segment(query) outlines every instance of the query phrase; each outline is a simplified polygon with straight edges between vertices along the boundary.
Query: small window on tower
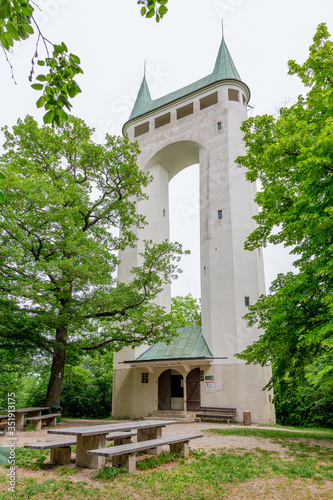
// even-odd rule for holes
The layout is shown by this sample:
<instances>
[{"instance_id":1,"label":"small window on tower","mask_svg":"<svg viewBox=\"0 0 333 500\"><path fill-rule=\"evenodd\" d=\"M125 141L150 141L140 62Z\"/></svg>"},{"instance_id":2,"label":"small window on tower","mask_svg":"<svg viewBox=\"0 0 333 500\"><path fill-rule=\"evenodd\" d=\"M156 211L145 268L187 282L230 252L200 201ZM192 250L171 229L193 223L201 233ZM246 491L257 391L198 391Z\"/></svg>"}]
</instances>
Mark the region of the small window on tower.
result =
<instances>
[{"instance_id":1,"label":"small window on tower","mask_svg":"<svg viewBox=\"0 0 333 500\"><path fill-rule=\"evenodd\" d=\"M163 217L166 217L166 211L167 210L163 209Z\"/></svg>"},{"instance_id":2,"label":"small window on tower","mask_svg":"<svg viewBox=\"0 0 333 500\"><path fill-rule=\"evenodd\" d=\"M142 373L141 376L141 382L144 383L148 383L149 379L148 375L150 374L147 373Z\"/></svg>"},{"instance_id":3,"label":"small window on tower","mask_svg":"<svg viewBox=\"0 0 333 500\"><path fill-rule=\"evenodd\" d=\"M177 120L187 116L191 114L193 114L193 103L191 103L189 104L184 106L177 109Z\"/></svg>"},{"instance_id":4,"label":"small window on tower","mask_svg":"<svg viewBox=\"0 0 333 500\"><path fill-rule=\"evenodd\" d=\"M146 133L149 132L149 122L146 122L140 125L135 127L134 130L134 136L137 137Z\"/></svg>"},{"instance_id":5,"label":"small window on tower","mask_svg":"<svg viewBox=\"0 0 333 500\"><path fill-rule=\"evenodd\" d=\"M216 92L200 99L200 110L204 109L217 103L218 103L218 93Z\"/></svg>"},{"instance_id":6,"label":"small window on tower","mask_svg":"<svg viewBox=\"0 0 333 500\"><path fill-rule=\"evenodd\" d=\"M250 297L245 296L245 305L247 308L250 304Z\"/></svg>"},{"instance_id":7,"label":"small window on tower","mask_svg":"<svg viewBox=\"0 0 333 500\"><path fill-rule=\"evenodd\" d=\"M171 117L170 113L167 113L163 115L156 118L155 119L155 129L156 129L170 123L171 119Z\"/></svg>"},{"instance_id":8,"label":"small window on tower","mask_svg":"<svg viewBox=\"0 0 333 500\"><path fill-rule=\"evenodd\" d=\"M228 97L229 101L239 101L239 91L234 89L228 89Z\"/></svg>"},{"instance_id":9,"label":"small window on tower","mask_svg":"<svg viewBox=\"0 0 333 500\"><path fill-rule=\"evenodd\" d=\"M219 130L219 132L222 128L222 123L221 122L217 122L217 130Z\"/></svg>"},{"instance_id":10,"label":"small window on tower","mask_svg":"<svg viewBox=\"0 0 333 500\"><path fill-rule=\"evenodd\" d=\"M223 218L222 211L223 210L218 210L218 218L219 220Z\"/></svg>"}]
</instances>

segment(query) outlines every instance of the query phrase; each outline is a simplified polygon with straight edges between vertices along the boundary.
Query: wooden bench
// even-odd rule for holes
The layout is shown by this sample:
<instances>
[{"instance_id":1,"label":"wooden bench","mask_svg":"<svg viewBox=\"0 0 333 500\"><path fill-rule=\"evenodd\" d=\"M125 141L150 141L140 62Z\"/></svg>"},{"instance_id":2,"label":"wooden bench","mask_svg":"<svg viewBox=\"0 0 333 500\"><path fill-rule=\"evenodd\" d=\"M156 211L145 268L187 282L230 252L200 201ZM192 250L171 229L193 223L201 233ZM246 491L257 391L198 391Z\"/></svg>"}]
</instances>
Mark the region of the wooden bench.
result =
<instances>
[{"instance_id":1,"label":"wooden bench","mask_svg":"<svg viewBox=\"0 0 333 500\"><path fill-rule=\"evenodd\" d=\"M58 413L56 414L46 414L38 416L36 416L26 417L24 421L25 423L28 422L35 423L36 421L36 428L39 432L40 429L41 431L42 421L45 421L47 425L57 426L56 425L56 418L58 417Z\"/></svg>"},{"instance_id":2,"label":"wooden bench","mask_svg":"<svg viewBox=\"0 0 333 500\"><path fill-rule=\"evenodd\" d=\"M62 465L71 463L71 446L76 446L76 437L67 440L47 442L25 445L24 448L34 449L38 449L43 450L50 449L50 460L53 464ZM135 436L137 432L133 431L131 432L111 433L105 437L107 441L114 441L115 446L127 444L131 442L131 437Z\"/></svg>"},{"instance_id":3,"label":"wooden bench","mask_svg":"<svg viewBox=\"0 0 333 500\"><path fill-rule=\"evenodd\" d=\"M189 441L192 439L201 438L203 434L195 434L189 435L183 434L185 435L172 436L144 441L140 441L135 443L121 445L108 448L103 448L87 451L87 455L94 455L106 457L114 457L112 463L113 467L125 467L128 473L134 473L136 468L136 452L145 451L153 449L157 450L157 455L162 454L162 446L166 445L170 445L170 451L179 453L187 458L189 455Z\"/></svg>"},{"instance_id":4,"label":"wooden bench","mask_svg":"<svg viewBox=\"0 0 333 500\"><path fill-rule=\"evenodd\" d=\"M0 422L0 428L3 428L3 435L6 436L6 429L7 431L8 422Z\"/></svg>"},{"instance_id":5,"label":"wooden bench","mask_svg":"<svg viewBox=\"0 0 333 500\"><path fill-rule=\"evenodd\" d=\"M203 413L196 414L196 417L200 420L198 421L205 420L227 420L227 422L233 421L236 415L236 408L226 408L206 407L201 407L201 412Z\"/></svg>"}]
</instances>

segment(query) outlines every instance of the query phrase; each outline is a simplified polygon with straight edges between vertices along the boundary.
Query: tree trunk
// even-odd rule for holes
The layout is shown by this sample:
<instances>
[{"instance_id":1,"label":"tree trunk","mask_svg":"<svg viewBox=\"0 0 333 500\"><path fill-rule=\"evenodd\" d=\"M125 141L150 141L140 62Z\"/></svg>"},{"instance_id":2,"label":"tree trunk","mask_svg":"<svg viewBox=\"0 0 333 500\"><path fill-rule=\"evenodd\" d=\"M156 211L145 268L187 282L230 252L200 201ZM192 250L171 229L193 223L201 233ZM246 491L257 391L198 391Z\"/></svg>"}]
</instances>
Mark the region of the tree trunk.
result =
<instances>
[{"instance_id":1,"label":"tree trunk","mask_svg":"<svg viewBox=\"0 0 333 500\"><path fill-rule=\"evenodd\" d=\"M66 350L65 344L67 339L67 329L63 327L56 331L56 341L62 343L64 346L63 348L55 349L55 355L53 359L50 378L46 397L45 402L45 406L49 407L54 406L60 406L60 402L61 392L64 375L65 364Z\"/></svg>"}]
</instances>

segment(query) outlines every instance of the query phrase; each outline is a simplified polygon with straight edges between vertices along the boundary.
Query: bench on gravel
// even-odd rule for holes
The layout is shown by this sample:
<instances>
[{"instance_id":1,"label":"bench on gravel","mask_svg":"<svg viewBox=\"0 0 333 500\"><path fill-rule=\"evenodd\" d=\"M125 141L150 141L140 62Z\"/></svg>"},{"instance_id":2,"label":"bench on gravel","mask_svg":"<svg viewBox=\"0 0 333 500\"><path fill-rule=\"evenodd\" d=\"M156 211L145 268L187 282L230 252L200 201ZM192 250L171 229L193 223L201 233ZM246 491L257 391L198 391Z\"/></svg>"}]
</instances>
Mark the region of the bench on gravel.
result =
<instances>
[{"instance_id":1,"label":"bench on gravel","mask_svg":"<svg viewBox=\"0 0 333 500\"><path fill-rule=\"evenodd\" d=\"M166 445L170 445L170 451L179 453L187 458L189 455L189 441L192 439L201 438L203 434L183 434L185 435L171 436L128 444L121 445L108 448L103 448L87 451L87 455L94 455L106 457L113 457L112 464L115 467L125 467L128 473L134 473L136 469L136 453L153 449L156 449L156 454L159 455L162 453L162 446Z\"/></svg>"},{"instance_id":2,"label":"bench on gravel","mask_svg":"<svg viewBox=\"0 0 333 500\"><path fill-rule=\"evenodd\" d=\"M195 415L197 419L198 417L199 421L204 420L227 420L227 422L233 421L236 415L236 408L226 408L206 407L200 407L201 413Z\"/></svg>"},{"instance_id":3,"label":"bench on gravel","mask_svg":"<svg viewBox=\"0 0 333 500\"><path fill-rule=\"evenodd\" d=\"M71 446L76 446L76 438L59 441L47 442L25 445L24 448L34 449L38 449L43 450L50 449L50 462L57 465L63 465L71 463ZM126 432L111 433L105 437L107 441L114 441L114 446L127 444L131 442L131 437L136 436L136 431Z\"/></svg>"},{"instance_id":4,"label":"bench on gravel","mask_svg":"<svg viewBox=\"0 0 333 500\"><path fill-rule=\"evenodd\" d=\"M3 431L3 435L6 436L6 432L8 424L8 422L0 422L0 430L2 427Z\"/></svg>"},{"instance_id":5,"label":"bench on gravel","mask_svg":"<svg viewBox=\"0 0 333 500\"><path fill-rule=\"evenodd\" d=\"M60 415L56 414L43 414L45 415L26 417L24 420L25 423L31 422L32 423L36 423L36 428L39 432L41 430L42 422L44 421L47 425L56 426L56 418Z\"/></svg>"}]
</instances>

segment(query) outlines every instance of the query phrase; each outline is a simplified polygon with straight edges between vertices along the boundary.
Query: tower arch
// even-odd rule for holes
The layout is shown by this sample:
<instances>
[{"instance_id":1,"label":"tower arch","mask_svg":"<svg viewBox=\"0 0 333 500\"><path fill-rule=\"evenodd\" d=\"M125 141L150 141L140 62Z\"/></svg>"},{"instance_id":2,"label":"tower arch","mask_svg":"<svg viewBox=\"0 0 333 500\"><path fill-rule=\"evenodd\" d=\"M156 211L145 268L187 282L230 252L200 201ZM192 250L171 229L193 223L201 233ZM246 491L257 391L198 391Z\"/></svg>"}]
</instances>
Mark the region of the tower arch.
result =
<instances>
[{"instance_id":1,"label":"tower arch","mask_svg":"<svg viewBox=\"0 0 333 500\"><path fill-rule=\"evenodd\" d=\"M199 155L200 150L205 148L197 142L189 140L181 140L179 141L173 141L168 144L157 151L148 162L144 169L149 171L154 165L159 164L169 173L168 180L169 181L184 169L192 165L199 163L200 160Z\"/></svg>"}]
</instances>

